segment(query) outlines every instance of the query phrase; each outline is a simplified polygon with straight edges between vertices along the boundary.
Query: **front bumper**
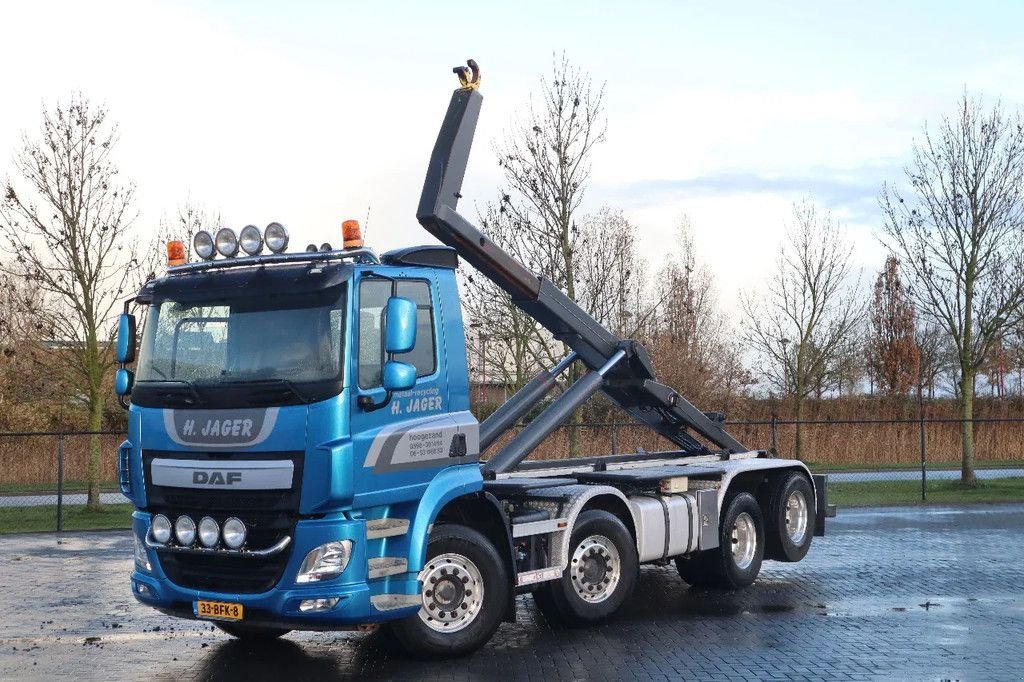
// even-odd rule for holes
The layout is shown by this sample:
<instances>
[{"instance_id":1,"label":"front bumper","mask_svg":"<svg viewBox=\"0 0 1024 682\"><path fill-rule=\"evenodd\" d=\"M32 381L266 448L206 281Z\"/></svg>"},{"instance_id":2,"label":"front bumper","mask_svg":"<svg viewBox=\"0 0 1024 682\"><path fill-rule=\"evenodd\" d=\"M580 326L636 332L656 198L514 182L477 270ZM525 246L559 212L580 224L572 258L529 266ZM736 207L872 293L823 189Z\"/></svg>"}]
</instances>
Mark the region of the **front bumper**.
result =
<instances>
[{"instance_id":1,"label":"front bumper","mask_svg":"<svg viewBox=\"0 0 1024 682\"><path fill-rule=\"evenodd\" d=\"M416 613L418 606L379 610L373 604L372 598L381 595L419 595L419 584L415 573L407 573L369 581L367 568L365 525L361 520L349 520L340 515L329 518L299 521L295 527L292 552L282 577L274 588L260 593L236 593L185 588L168 579L161 567L157 550L145 549L151 571L141 570L137 563L131 575L132 591L137 600L171 615L195 619L194 603L199 599L243 604L245 611L245 622L294 629L343 629L400 618ZM353 553L346 570L337 578L316 583L296 584L295 578L306 554L319 545L343 539L353 540ZM328 611L301 612L298 605L304 600L333 598L338 597L338 603ZM133 515L133 532L143 545L150 528L150 514L137 511Z\"/></svg>"}]
</instances>

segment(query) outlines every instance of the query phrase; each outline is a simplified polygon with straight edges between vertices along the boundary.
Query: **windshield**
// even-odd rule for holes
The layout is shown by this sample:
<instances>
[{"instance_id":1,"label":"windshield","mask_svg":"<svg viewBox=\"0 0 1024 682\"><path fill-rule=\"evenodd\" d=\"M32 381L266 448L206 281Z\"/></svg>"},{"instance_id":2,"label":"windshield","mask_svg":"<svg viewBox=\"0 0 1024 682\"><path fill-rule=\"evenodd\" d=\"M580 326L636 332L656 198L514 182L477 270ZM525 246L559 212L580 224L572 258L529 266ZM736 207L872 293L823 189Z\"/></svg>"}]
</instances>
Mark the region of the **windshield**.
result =
<instances>
[{"instance_id":1,"label":"windshield","mask_svg":"<svg viewBox=\"0 0 1024 682\"><path fill-rule=\"evenodd\" d=\"M254 382L279 381L291 384L340 381L343 365L344 285L313 292L181 300L159 299L150 307L141 345L136 382L171 382L192 384L198 387Z\"/></svg>"}]
</instances>

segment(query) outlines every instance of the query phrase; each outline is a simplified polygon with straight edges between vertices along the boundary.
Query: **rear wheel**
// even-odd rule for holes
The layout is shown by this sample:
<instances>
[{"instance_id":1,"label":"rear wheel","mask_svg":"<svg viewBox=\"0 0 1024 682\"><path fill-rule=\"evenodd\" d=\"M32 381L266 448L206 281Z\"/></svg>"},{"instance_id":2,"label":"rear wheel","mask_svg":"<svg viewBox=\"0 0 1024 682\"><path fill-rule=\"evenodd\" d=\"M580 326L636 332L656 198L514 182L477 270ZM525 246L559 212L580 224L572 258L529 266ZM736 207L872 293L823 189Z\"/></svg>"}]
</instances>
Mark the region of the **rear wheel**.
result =
<instances>
[{"instance_id":1,"label":"rear wheel","mask_svg":"<svg viewBox=\"0 0 1024 682\"><path fill-rule=\"evenodd\" d=\"M764 555L764 527L762 514L755 498L748 493L740 493L727 502L720 524L720 545L718 549L710 551L703 560L707 564L709 584L726 589L735 589L745 587L753 583L759 573Z\"/></svg>"},{"instance_id":2,"label":"rear wheel","mask_svg":"<svg viewBox=\"0 0 1024 682\"><path fill-rule=\"evenodd\" d=\"M492 544L479 532L460 525L441 525L434 529L429 540L426 563L419 575L422 586L422 607L417 614L391 624L391 630L406 650L414 655L427 658L464 655L475 650L487 642L499 626L509 599L510 581L505 564Z\"/></svg>"},{"instance_id":3,"label":"rear wheel","mask_svg":"<svg viewBox=\"0 0 1024 682\"><path fill-rule=\"evenodd\" d=\"M781 561L796 562L804 558L809 550L815 529L814 494L810 483L805 476L797 472L789 472L779 479L772 492L767 512L766 547L768 558Z\"/></svg>"},{"instance_id":4,"label":"rear wheel","mask_svg":"<svg viewBox=\"0 0 1024 682\"><path fill-rule=\"evenodd\" d=\"M579 514L570 540L568 565L560 579L542 584L534 593L535 601L547 617L573 625L583 625L598 621L613 614L631 594L635 586L639 564L635 543L631 534L621 520L606 511L590 510Z\"/></svg>"},{"instance_id":5,"label":"rear wheel","mask_svg":"<svg viewBox=\"0 0 1024 682\"><path fill-rule=\"evenodd\" d=\"M246 641L260 641L276 639L290 632L290 629L260 626L246 623L219 623L214 623L219 629L235 638Z\"/></svg>"}]
</instances>

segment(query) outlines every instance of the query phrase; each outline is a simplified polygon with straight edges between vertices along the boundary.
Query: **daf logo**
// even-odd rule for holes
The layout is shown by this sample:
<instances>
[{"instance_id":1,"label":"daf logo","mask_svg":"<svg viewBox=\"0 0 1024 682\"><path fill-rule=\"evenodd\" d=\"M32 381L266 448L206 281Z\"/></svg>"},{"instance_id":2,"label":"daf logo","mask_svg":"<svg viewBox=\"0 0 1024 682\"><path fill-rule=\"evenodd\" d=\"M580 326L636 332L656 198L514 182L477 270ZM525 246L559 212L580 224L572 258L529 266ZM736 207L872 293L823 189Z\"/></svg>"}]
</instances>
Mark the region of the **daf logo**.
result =
<instances>
[{"instance_id":1,"label":"daf logo","mask_svg":"<svg viewBox=\"0 0 1024 682\"><path fill-rule=\"evenodd\" d=\"M229 471L225 472L219 471L193 471L192 478L193 484L200 485L233 485L242 481L242 472L238 471Z\"/></svg>"}]
</instances>

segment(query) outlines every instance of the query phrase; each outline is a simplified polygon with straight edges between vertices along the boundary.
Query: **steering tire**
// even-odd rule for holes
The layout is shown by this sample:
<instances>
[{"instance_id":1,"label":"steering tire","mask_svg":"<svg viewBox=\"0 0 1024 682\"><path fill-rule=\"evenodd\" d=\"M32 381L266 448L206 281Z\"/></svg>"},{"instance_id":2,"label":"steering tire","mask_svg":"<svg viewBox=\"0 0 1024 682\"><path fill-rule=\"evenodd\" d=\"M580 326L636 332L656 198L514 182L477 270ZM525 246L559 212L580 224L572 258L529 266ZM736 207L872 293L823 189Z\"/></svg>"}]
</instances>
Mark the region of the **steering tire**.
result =
<instances>
[{"instance_id":1,"label":"steering tire","mask_svg":"<svg viewBox=\"0 0 1024 682\"><path fill-rule=\"evenodd\" d=\"M465 655L484 645L499 627L508 604L511 581L505 563L492 543L480 533L463 525L448 524L435 527L431 533L427 550L427 560L418 577L422 582L422 606L418 613L390 624L391 631L407 652L418 658L439 658Z\"/></svg>"}]
</instances>

